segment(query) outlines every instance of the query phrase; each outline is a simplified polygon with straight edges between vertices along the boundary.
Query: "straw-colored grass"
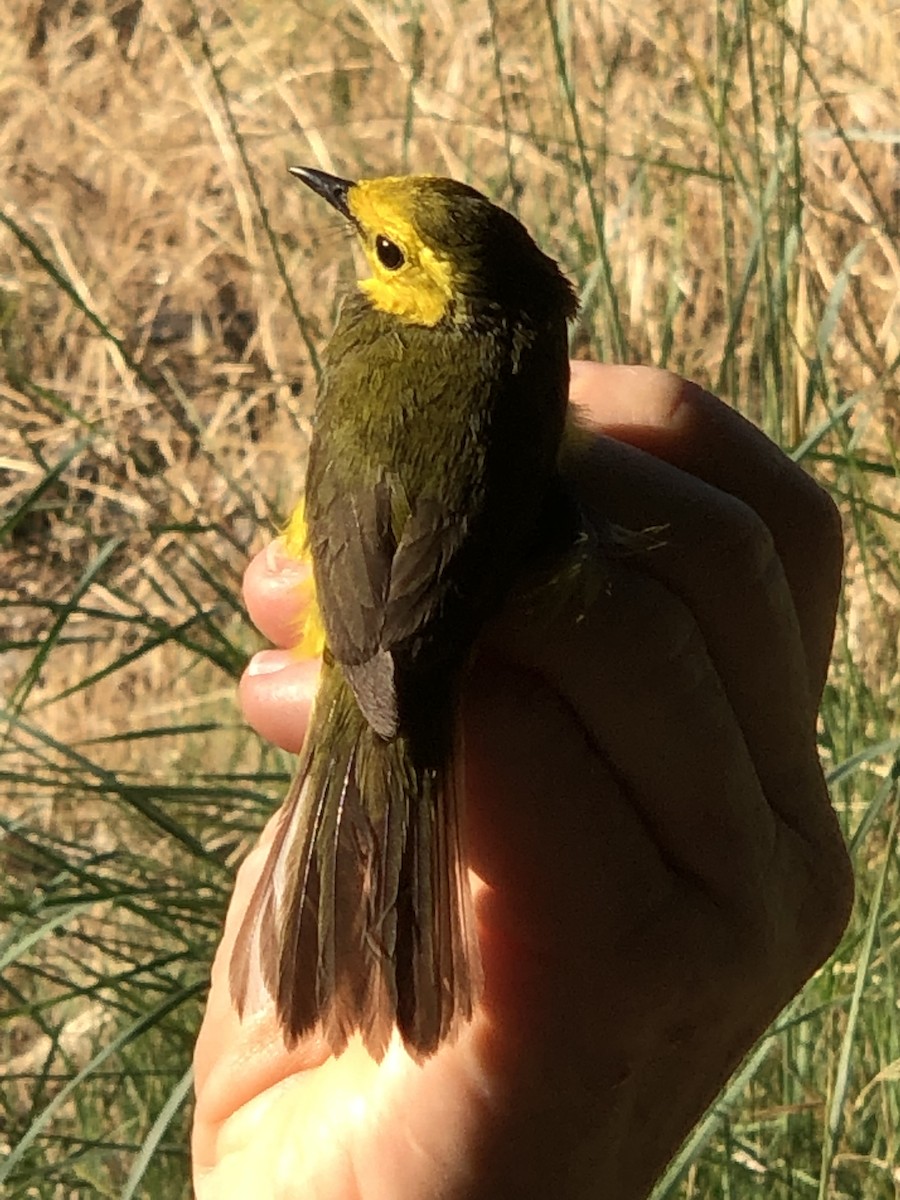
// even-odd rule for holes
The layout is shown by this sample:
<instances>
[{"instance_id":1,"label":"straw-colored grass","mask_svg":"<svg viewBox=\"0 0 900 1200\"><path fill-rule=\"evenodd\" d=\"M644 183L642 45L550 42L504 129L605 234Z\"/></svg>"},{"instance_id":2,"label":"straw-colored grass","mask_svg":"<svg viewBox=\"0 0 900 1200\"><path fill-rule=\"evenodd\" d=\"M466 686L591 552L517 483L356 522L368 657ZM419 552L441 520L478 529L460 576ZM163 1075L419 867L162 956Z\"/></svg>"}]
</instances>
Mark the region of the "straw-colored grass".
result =
<instances>
[{"instance_id":1,"label":"straw-colored grass","mask_svg":"<svg viewBox=\"0 0 900 1200\"><path fill-rule=\"evenodd\" d=\"M233 866L283 787L289 763L242 730L233 681L255 644L237 598L242 565L279 523L301 488L318 355L354 267L345 236L285 173L294 161L353 176L421 169L466 178L517 212L577 282L583 298L576 353L664 364L699 380L743 409L832 488L846 518L849 570L832 678L822 711L822 749L858 866L859 911L842 947L755 1056L658 1190L658 1197L895 1197L900 1187L895 826L900 609L897 462L900 338L898 13L892 0L737 5L516 0L201 3L179 0L9 0L0 14L0 619L6 724L1 745L0 896L10 924L0 952L4 991L1 1184L11 1196L187 1195L188 1056Z\"/></svg>"}]
</instances>

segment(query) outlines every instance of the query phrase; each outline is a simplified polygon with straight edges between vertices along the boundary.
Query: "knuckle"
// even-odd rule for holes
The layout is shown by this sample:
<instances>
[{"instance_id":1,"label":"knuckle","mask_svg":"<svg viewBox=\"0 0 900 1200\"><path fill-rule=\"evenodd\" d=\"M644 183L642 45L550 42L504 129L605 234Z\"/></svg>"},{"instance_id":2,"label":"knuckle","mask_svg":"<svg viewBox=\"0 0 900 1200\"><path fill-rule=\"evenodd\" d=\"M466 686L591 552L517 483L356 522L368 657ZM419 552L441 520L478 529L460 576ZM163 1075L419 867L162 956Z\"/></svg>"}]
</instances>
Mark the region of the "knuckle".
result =
<instances>
[{"instance_id":1,"label":"knuckle","mask_svg":"<svg viewBox=\"0 0 900 1200\"><path fill-rule=\"evenodd\" d=\"M843 557L844 540L842 518L836 503L827 491L812 476L800 471L793 505L795 522L798 531L819 560L827 564L841 564Z\"/></svg>"},{"instance_id":2,"label":"knuckle","mask_svg":"<svg viewBox=\"0 0 900 1200\"><path fill-rule=\"evenodd\" d=\"M781 571L781 562L772 533L767 525L750 507L740 500L730 497L727 504L722 505L717 530L710 529L718 544L715 549L721 575L737 588L742 589L770 579L773 571Z\"/></svg>"},{"instance_id":3,"label":"knuckle","mask_svg":"<svg viewBox=\"0 0 900 1200\"><path fill-rule=\"evenodd\" d=\"M815 914L815 933L814 944L817 954L816 967L831 954L849 923L855 901L855 882L852 863L839 830L835 821L833 833L824 844L813 845L809 847L810 879L810 906Z\"/></svg>"}]
</instances>

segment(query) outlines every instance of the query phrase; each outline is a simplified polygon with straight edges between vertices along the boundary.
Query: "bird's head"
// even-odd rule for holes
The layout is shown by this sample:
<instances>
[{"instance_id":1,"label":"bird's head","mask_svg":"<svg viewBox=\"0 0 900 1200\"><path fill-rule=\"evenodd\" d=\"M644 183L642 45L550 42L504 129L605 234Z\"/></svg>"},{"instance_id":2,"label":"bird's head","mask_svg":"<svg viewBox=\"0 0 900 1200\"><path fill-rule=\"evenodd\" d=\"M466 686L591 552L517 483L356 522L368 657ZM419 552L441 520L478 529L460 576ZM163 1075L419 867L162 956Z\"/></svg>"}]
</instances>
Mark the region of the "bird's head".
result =
<instances>
[{"instance_id":1,"label":"bird's head","mask_svg":"<svg viewBox=\"0 0 900 1200\"><path fill-rule=\"evenodd\" d=\"M435 176L401 176L351 182L308 167L293 167L290 172L322 196L354 225L372 274L359 284L375 308L417 325L434 326L444 320L463 325L501 314L512 317L525 313L534 318L558 316L561 322L575 314L576 302L572 288L554 261L542 252L519 221L466 184Z\"/></svg>"}]
</instances>

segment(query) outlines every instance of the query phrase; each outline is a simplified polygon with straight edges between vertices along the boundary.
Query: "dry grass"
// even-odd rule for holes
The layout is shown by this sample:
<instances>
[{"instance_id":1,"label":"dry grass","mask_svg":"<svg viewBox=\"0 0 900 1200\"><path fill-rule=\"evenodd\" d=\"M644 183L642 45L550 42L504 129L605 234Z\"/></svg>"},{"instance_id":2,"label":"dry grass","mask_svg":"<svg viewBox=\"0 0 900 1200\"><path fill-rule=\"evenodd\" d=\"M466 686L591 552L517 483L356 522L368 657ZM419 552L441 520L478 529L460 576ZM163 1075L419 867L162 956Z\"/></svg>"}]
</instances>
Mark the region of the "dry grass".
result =
<instances>
[{"instance_id":1,"label":"dry grass","mask_svg":"<svg viewBox=\"0 0 900 1200\"><path fill-rule=\"evenodd\" d=\"M582 287L578 352L667 364L729 397L788 448L805 447L847 512L850 586L835 683L853 720L826 747L834 763L897 728L900 615L896 478L890 472L898 425L900 336L898 17L893 0L828 0L731 10L670 0L632 5L431 0L423 7L371 0L198 4L175 0L9 0L0 16L0 496L10 519L0 557L5 653L0 679L17 717L3 751L13 832L4 851L15 885L26 891L45 879L54 838L82 848L92 871L102 853L134 850L158 865L160 896L197 868L197 857L145 808L148 799L215 852L206 882L213 907L223 899L234 848L258 807L278 793L277 778L238 799L226 814L201 788L209 774L250 778L271 760L234 728L233 679L252 643L236 599L242 565L294 501L301 484L317 355L353 266L343 235L285 173L294 161L352 176L421 169L466 178L515 210ZM78 998L26 966L16 981L24 1014L7 1048L36 1071L50 1039L93 1011L95 1036L54 1049L75 1070L95 1051L114 1005ZM112 1165L72 1168L76 1195L123 1186L131 1159L125 1146ZM92 907L76 927L91 946L86 973L107 980L113 951L98 931L106 917ZM195 945L185 987L202 978L203 955L215 934L215 912ZM99 797L87 807L79 798L88 782ZM167 1188L183 1167L166 1159ZM39 1113L32 1080L22 1093Z\"/></svg>"}]
</instances>

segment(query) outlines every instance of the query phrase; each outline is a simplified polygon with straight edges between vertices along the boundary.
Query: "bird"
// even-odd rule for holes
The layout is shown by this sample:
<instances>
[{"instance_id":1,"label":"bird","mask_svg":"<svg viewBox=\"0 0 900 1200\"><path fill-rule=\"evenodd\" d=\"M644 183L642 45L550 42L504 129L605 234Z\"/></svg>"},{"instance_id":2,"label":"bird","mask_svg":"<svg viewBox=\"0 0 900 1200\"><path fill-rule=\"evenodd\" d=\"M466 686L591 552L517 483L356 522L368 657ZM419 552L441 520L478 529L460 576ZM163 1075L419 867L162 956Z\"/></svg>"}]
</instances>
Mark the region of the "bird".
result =
<instances>
[{"instance_id":1,"label":"bird","mask_svg":"<svg viewBox=\"0 0 900 1200\"><path fill-rule=\"evenodd\" d=\"M396 1029L409 1056L420 1063L457 1038L476 1012L484 982L466 854L464 754L459 721L460 691L480 633L535 563L551 561L577 534L578 519L560 474L560 452L568 417L568 324L578 310L574 289L554 259L543 252L517 218L465 183L432 175L391 176L353 181L308 166L289 170L342 216L359 240L367 272L345 298L326 351L315 405L304 496L291 522L289 542L310 557L322 669L301 756L265 865L238 933L230 964L231 994L241 1015L253 1005L254 979L272 1000L286 1045L317 1035L335 1056L357 1035L374 1061L381 1061Z\"/></svg>"}]
</instances>

